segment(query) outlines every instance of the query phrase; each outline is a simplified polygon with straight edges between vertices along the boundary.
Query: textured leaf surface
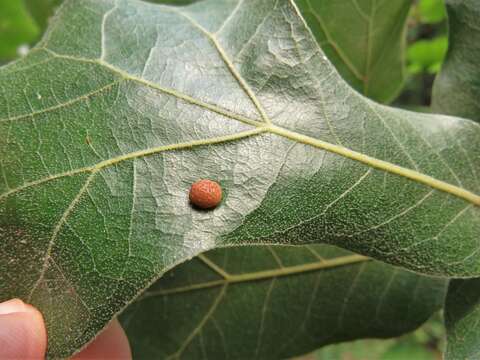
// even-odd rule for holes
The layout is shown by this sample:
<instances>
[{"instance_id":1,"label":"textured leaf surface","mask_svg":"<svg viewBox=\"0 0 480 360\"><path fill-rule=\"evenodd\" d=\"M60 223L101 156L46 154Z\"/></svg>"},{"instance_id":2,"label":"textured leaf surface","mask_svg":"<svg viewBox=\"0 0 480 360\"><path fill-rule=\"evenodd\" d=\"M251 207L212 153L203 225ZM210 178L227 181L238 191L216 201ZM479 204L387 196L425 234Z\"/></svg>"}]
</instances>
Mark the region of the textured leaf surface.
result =
<instances>
[{"instance_id":1,"label":"textured leaf surface","mask_svg":"<svg viewBox=\"0 0 480 360\"><path fill-rule=\"evenodd\" d=\"M468 280L455 280L451 281L445 306L445 322L447 329L447 346L445 359L450 360L476 359L480 357L480 325L479 321L480 317L480 278Z\"/></svg>"},{"instance_id":2,"label":"textured leaf surface","mask_svg":"<svg viewBox=\"0 0 480 360\"><path fill-rule=\"evenodd\" d=\"M405 78L405 29L408 16L413 0L384 1L376 0L336 0L330 1L308 0L295 0L322 48L330 60L334 63L344 79L358 91L375 100L382 102L388 102L394 99L401 89Z\"/></svg>"},{"instance_id":3,"label":"textured leaf surface","mask_svg":"<svg viewBox=\"0 0 480 360\"><path fill-rule=\"evenodd\" d=\"M216 250L179 266L164 276L122 315L122 320L132 345L134 358L149 359L183 358L188 359L283 359L309 352L325 344L364 337L393 337L415 329L443 304L446 281L421 276L329 246L319 245L307 247L245 247Z\"/></svg>"},{"instance_id":4,"label":"textured leaf surface","mask_svg":"<svg viewBox=\"0 0 480 360\"><path fill-rule=\"evenodd\" d=\"M446 61L440 74L436 79L433 91L433 106L434 110L442 113L465 117L480 122L480 68L479 64L480 54L480 2L476 0L446 0L447 5L449 22L449 48Z\"/></svg>"},{"instance_id":5,"label":"textured leaf surface","mask_svg":"<svg viewBox=\"0 0 480 360\"><path fill-rule=\"evenodd\" d=\"M480 106L478 102L480 95L480 65L478 61L480 57L480 29L478 19L480 15L480 4L476 1L465 0L461 1L447 0L450 30L449 36L450 40L448 56L441 72L435 83L433 97L433 106L435 110L450 114L454 114L475 120L480 122ZM445 360L475 359L480 357L480 278L468 280L451 280L445 307L445 321L447 329L447 346Z\"/></svg>"},{"instance_id":6,"label":"textured leaf surface","mask_svg":"<svg viewBox=\"0 0 480 360\"><path fill-rule=\"evenodd\" d=\"M479 206L480 126L468 120L413 113L377 105L355 93L339 76L316 43L292 2L285 0L206 1L183 8L155 5L133 0L78 0L65 2L40 45L25 58L0 70L0 233L3 248L0 259L0 300L18 296L38 306L44 312L49 333L49 351L52 356L66 356L84 344L132 299L168 269L200 253L221 246L243 244L302 244L308 242L327 242L421 272L446 276L470 276L480 274L478 234L480 227ZM188 188L198 178L211 178L223 184L224 202L212 212L198 212L188 205Z\"/></svg>"}]
</instances>

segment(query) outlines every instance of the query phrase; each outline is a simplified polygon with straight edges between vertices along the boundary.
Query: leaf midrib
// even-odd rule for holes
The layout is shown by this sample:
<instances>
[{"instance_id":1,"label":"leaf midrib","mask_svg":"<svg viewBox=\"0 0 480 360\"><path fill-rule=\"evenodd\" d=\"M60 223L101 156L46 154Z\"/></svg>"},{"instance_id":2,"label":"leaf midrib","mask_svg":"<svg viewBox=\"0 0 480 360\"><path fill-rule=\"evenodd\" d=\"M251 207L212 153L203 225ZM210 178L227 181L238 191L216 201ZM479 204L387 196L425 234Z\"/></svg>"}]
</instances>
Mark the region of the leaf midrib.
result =
<instances>
[{"instance_id":1,"label":"leaf midrib","mask_svg":"<svg viewBox=\"0 0 480 360\"><path fill-rule=\"evenodd\" d=\"M345 266L373 260L371 258L355 254L315 262L311 262L299 265L275 268L275 269L257 271L238 274L231 274L227 273L222 269L221 273L216 267L211 267L211 261L205 256L201 256L197 257L222 278L214 281L201 282L196 284L147 292L135 301L141 301L147 298L159 296L171 295L179 293L194 291L238 283L251 282L306 273L320 270Z\"/></svg>"},{"instance_id":2,"label":"leaf midrib","mask_svg":"<svg viewBox=\"0 0 480 360\"><path fill-rule=\"evenodd\" d=\"M225 117L254 127L255 129L229 135L161 146L137 151L102 161L94 165L62 173L31 182L10 190L0 195L0 201L9 196L25 189L53 180L86 172L98 171L121 162L141 157L150 156L162 152L229 142L264 133L269 133L287 138L293 141L321 149L350 159L364 164L373 168L403 177L460 198L475 205L480 207L480 196L470 191L460 187L432 177L415 170L410 169L355 151L343 146L323 141L273 124L256 120L230 111L221 107L204 102L169 88L165 88L142 78L130 74L100 59L81 58L57 53L45 47L39 48L33 51L43 50L49 53L54 57L63 59L100 65L115 73L124 80L130 80L175 97L191 104L216 113ZM56 104L55 109L63 107ZM74 103L71 99L68 103Z\"/></svg>"}]
</instances>

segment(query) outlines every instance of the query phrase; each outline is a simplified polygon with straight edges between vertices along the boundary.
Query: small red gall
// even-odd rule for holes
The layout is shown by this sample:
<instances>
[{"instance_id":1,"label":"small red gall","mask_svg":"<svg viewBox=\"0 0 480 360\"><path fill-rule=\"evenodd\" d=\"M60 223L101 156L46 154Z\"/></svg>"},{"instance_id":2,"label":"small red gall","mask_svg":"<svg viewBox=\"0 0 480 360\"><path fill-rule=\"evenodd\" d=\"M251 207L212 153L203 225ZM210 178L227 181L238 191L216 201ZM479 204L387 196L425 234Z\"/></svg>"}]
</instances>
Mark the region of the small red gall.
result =
<instances>
[{"instance_id":1,"label":"small red gall","mask_svg":"<svg viewBox=\"0 0 480 360\"><path fill-rule=\"evenodd\" d=\"M222 189L220 185L216 182L211 180L203 179L193 183L190 189L189 197L191 204L198 208L203 209L212 209L218 206L222 199Z\"/></svg>"}]
</instances>

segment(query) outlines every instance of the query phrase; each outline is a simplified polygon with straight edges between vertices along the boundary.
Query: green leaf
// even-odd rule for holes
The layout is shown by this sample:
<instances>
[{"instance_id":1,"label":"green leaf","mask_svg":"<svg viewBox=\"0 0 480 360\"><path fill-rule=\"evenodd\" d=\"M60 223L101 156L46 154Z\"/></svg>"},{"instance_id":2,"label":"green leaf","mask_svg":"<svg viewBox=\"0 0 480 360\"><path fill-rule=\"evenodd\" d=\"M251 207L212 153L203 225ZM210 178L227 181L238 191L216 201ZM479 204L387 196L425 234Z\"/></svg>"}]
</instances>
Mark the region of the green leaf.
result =
<instances>
[{"instance_id":1,"label":"green leaf","mask_svg":"<svg viewBox=\"0 0 480 360\"><path fill-rule=\"evenodd\" d=\"M407 56L409 64L408 68L410 73L414 74L422 72L437 73L440 69L446 55L448 44L447 38L442 36L429 40L421 40L416 42L409 46Z\"/></svg>"},{"instance_id":2,"label":"green leaf","mask_svg":"<svg viewBox=\"0 0 480 360\"><path fill-rule=\"evenodd\" d=\"M450 284L447 298L445 306L445 322L447 330L447 344L445 360L474 359L480 358L480 325L479 321L480 315L480 278L468 280L453 280Z\"/></svg>"},{"instance_id":3,"label":"green leaf","mask_svg":"<svg viewBox=\"0 0 480 360\"><path fill-rule=\"evenodd\" d=\"M207 250L231 245L330 243L416 271L434 275L463 277L480 275L478 236L480 228L480 183L476 172L480 165L480 126L468 120L409 112L378 105L354 92L333 69L290 0L206 1L182 8L149 4L135 0L72 0L64 3L38 47L21 60L0 69L0 227L3 252L0 256L0 300L17 297L33 303L44 313L49 334L49 355L66 357L86 343L144 289L171 268ZM187 203L190 185L202 177L219 181L224 188L224 200L217 209L205 213L194 209Z\"/></svg>"},{"instance_id":4,"label":"green leaf","mask_svg":"<svg viewBox=\"0 0 480 360\"><path fill-rule=\"evenodd\" d=\"M29 44L38 36L38 29L26 10L22 0L9 0L0 2L0 62L11 59L16 57L19 46Z\"/></svg>"},{"instance_id":5,"label":"green leaf","mask_svg":"<svg viewBox=\"0 0 480 360\"><path fill-rule=\"evenodd\" d=\"M387 103L393 100L402 89L405 78L405 29L412 0L383 1L369 0L336 1L295 0L298 5L308 24L311 28L323 50L346 81L358 91L375 100Z\"/></svg>"},{"instance_id":6,"label":"green leaf","mask_svg":"<svg viewBox=\"0 0 480 360\"><path fill-rule=\"evenodd\" d=\"M307 247L245 247L215 250L182 265L167 273L121 316L136 359L165 359L171 357L191 359L282 359L308 352L326 344L367 337L393 337L415 329L443 304L446 281L421 276L328 246L316 246Z\"/></svg>"},{"instance_id":7,"label":"green leaf","mask_svg":"<svg viewBox=\"0 0 480 360\"><path fill-rule=\"evenodd\" d=\"M480 16L480 5L477 1L471 0L458 1L448 0L447 4L449 15L450 35L450 46L446 62L436 80L433 95L433 106L435 110L466 117L480 122L480 107L478 100L480 93L480 67L478 60L480 53L480 29L478 25L478 16ZM472 359L480 357L480 278L467 280L455 280L451 281L445 306L445 320L447 331L447 344L445 360Z\"/></svg>"},{"instance_id":8,"label":"green leaf","mask_svg":"<svg viewBox=\"0 0 480 360\"><path fill-rule=\"evenodd\" d=\"M417 6L418 7L417 11L420 18L421 22L429 24L435 24L441 22L445 19L447 14L444 0L420 0Z\"/></svg>"},{"instance_id":9,"label":"green leaf","mask_svg":"<svg viewBox=\"0 0 480 360\"><path fill-rule=\"evenodd\" d=\"M62 0L23 0L28 10L42 31L44 31L48 24L48 21L53 14L55 9L64 1Z\"/></svg>"},{"instance_id":10,"label":"green leaf","mask_svg":"<svg viewBox=\"0 0 480 360\"><path fill-rule=\"evenodd\" d=\"M404 30L412 0L403 0L396 2L393 6L374 8L374 0L368 0L362 4L353 1L342 4L334 0L319 2L313 2L306 0L295 0L313 29L317 39L328 57L333 63L342 76L357 90L381 102L389 102L397 96L402 87L405 77L404 67L405 37ZM53 13L54 8L64 0L26 0L27 6L43 29L47 20ZM423 1L420 6L422 13L427 17L438 17L438 11L442 9L438 4ZM349 21L350 26L338 26L338 22L323 22L321 14L324 13L328 19L337 19L339 14L345 14L352 17L354 21ZM188 5L201 0L146 0L153 3L177 5ZM363 47L359 46L360 41Z\"/></svg>"},{"instance_id":11,"label":"green leaf","mask_svg":"<svg viewBox=\"0 0 480 360\"><path fill-rule=\"evenodd\" d=\"M465 117L476 121L480 121L480 80L480 67L477 62L480 57L480 29L478 25L480 16L480 3L476 0L447 0L447 5L449 16L449 48L445 63L440 74L436 79L433 91L433 107L435 111Z\"/></svg>"}]
</instances>

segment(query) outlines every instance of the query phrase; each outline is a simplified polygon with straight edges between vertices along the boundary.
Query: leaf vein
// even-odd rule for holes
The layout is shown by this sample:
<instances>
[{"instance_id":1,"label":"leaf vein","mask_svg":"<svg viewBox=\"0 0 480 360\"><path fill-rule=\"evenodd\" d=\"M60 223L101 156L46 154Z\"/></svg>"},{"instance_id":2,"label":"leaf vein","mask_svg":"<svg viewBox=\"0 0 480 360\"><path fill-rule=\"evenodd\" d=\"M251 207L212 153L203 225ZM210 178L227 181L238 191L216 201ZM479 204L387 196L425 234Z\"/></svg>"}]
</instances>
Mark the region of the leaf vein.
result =
<instances>
[{"instance_id":1,"label":"leaf vein","mask_svg":"<svg viewBox=\"0 0 480 360\"><path fill-rule=\"evenodd\" d=\"M159 296L166 296L174 294L205 289L215 287L222 286L226 284L230 285L238 283L250 282L280 277L283 277L332 268L340 267L373 260L364 256L354 254L305 264L272 269L240 274L231 274L228 279L217 280L179 287L147 292L136 301L141 301L147 298Z\"/></svg>"},{"instance_id":2,"label":"leaf vein","mask_svg":"<svg viewBox=\"0 0 480 360\"><path fill-rule=\"evenodd\" d=\"M255 351L254 359L258 359L259 354L261 347L262 338L265 330L265 321L267 313L268 305L269 304L274 287L276 278L272 278L269 285L264 301L262 308L261 314L261 318L260 322L259 331L257 338L257 345Z\"/></svg>"},{"instance_id":3,"label":"leaf vein","mask_svg":"<svg viewBox=\"0 0 480 360\"><path fill-rule=\"evenodd\" d=\"M125 154L111 159L105 160L94 165L46 177L42 179L26 183L16 188L10 190L0 195L0 202L10 196L14 194L34 186L65 177L73 176L85 172L95 172L100 170L117 164L121 162L138 158L149 156L163 152L183 149L216 144L238 140L263 133L268 131L264 128L259 127L254 129L228 135L205 139L195 140L188 142L165 145Z\"/></svg>"},{"instance_id":4,"label":"leaf vein","mask_svg":"<svg viewBox=\"0 0 480 360\"><path fill-rule=\"evenodd\" d=\"M265 111L263 107L257 98L248 84L238 72L234 64L232 63L227 54L216 37L204 28L194 19L187 14L179 10L175 9L171 9L171 11L178 14L188 20L193 26L197 28L206 35L208 39L212 42L220 56L223 61L233 76L237 81L240 86L256 107L265 123L270 124L272 123Z\"/></svg>"},{"instance_id":5,"label":"leaf vein","mask_svg":"<svg viewBox=\"0 0 480 360\"><path fill-rule=\"evenodd\" d=\"M88 93L70 100L66 102L62 103L40 110L36 111L32 111L32 112L28 114L20 115L13 117L0 119L0 123L22 120L23 119L30 118L34 119L34 117L43 114L55 111L59 109L67 107L79 102L86 100L94 96L102 93L109 90L117 84L123 81L123 80L117 80L110 83L100 88Z\"/></svg>"},{"instance_id":6,"label":"leaf vein","mask_svg":"<svg viewBox=\"0 0 480 360\"><path fill-rule=\"evenodd\" d=\"M205 315L184 342L176 352L166 359L175 359L180 357L187 347L191 342L203 328L207 322L208 322L215 312L218 306L226 293L227 288L229 284L224 284L218 295L214 300L211 306Z\"/></svg>"},{"instance_id":7,"label":"leaf vein","mask_svg":"<svg viewBox=\"0 0 480 360\"><path fill-rule=\"evenodd\" d=\"M71 213L72 213L85 192L86 192L90 184L94 178L97 172L92 172L90 176L86 180L84 184L62 215L60 219L55 226L46 251L44 259L43 265L38 278L31 290L28 297L28 302L30 302L35 291L38 287L44 278L49 267L48 263L52 256L52 252L55 241Z\"/></svg>"}]
</instances>

